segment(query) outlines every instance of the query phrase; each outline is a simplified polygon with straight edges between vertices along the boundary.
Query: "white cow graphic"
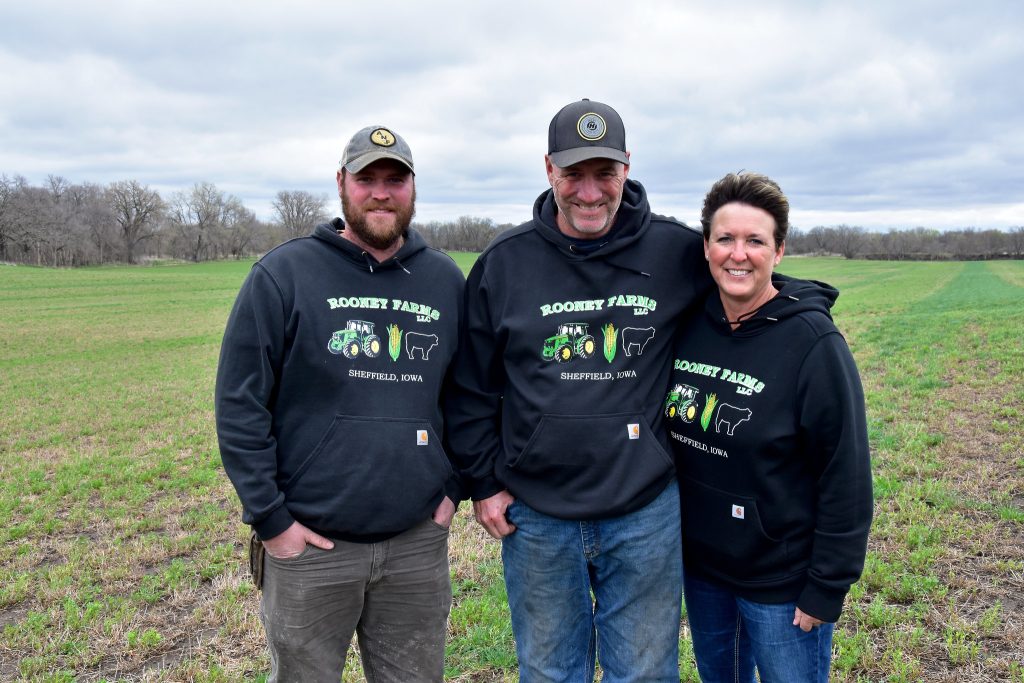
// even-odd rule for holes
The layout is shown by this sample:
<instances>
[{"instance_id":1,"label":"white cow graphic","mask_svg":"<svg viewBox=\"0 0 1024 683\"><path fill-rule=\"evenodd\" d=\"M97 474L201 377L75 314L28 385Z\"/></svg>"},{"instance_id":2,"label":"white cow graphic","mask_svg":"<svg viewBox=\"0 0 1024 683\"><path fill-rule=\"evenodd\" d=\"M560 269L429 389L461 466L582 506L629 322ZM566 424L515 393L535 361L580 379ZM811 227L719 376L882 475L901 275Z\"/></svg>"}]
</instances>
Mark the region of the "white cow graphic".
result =
<instances>
[{"instance_id":1,"label":"white cow graphic","mask_svg":"<svg viewBox=\"0 0 1024 683\"><path fill-rule=\"evenodd\" d=\"M430 351L438 344L438 335L430 334L431 335L411 332L405 334L406 350L409 359L414 359L414 351L419 350L422 360L428 360Z\"/></svg>"},{"instance_id":2,"label":"white cow graphic","mask_svg":"<svg viewBox=\"0 0 1024 683\"><path fill-rule=\"evenodd\" d=\"M749 420L752 414L750 408L739 408L725 403L721 403L716 411L715 420L715 426L716 432L721 433L723 424L725 425L729 436L733 435L736 428L741 423Z\"/></svg>"},{"instance_id":3,"label":"white cow graphic","mask_svg":"<svg viewBox=\"0 0 1024 683\"><path fill-rule=\"evenodd\" d=\"M623 350L627 356L632 356L632 347L636 347L636 354L641 356L646 345L655 336L655 327L640 328L626 327L621 330L621 338Z\"/></svg>"}]
</instances>

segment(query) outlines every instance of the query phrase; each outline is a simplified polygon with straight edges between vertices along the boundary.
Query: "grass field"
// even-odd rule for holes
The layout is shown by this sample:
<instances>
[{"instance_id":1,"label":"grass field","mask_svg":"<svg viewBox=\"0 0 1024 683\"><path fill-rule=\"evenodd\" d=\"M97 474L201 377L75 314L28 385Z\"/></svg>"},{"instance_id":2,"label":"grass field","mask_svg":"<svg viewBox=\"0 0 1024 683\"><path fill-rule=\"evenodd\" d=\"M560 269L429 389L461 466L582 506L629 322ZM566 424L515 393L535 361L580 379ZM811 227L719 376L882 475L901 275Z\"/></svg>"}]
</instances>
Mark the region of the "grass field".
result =
<instances>
[{"instance_id":1,"label":"grass field","mask_svg":"<svg viewBox=\"0 0 1024 683\"><path fill-rule=\"evenodd\" d=\"M67 681L261 681L268 667L257 605L243 562L247 530L239 520L239 504L220 466L213 425L213 382L223 324L249 263L56 270L0 266L0 680ZM852 592L835 637L834 681L1024 681L1024 352L1024 262L902 263L786 258L782 272L831 282L843 291L834 314L858 361L867 393L877 508L865 574ZM464 505L452 530L452 564L455 604L451 618L448 677L459 682L515 680L515 661L496 544L478 529ZM697 681L682 624L684 680ZM345 680L362 680L356 658ZM475 255L459 255L466 269Z\"/></svg>"}]
</instances>

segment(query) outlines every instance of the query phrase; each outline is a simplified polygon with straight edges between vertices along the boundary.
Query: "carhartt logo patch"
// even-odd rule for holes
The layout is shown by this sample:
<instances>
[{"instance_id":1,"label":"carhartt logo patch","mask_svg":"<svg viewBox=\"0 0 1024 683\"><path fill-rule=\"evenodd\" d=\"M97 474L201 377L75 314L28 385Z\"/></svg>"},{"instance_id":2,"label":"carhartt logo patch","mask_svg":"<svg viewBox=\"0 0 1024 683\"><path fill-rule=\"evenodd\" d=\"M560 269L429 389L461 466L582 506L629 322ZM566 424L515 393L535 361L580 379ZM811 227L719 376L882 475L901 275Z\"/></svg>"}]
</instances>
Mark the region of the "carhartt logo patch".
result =
<instances>
[{"instance_id":1,"label":"carhartt logo patch","mask_svg":"<svg viewBox=\"0 0 1024 683\"><path fill-rule=\"evenodd\" d=\"M732 507L732 517L738 519L745 519L745 510L743 506L733 504Z\"/></svg>"},{"instance_id":2,"label":"carhartt logo patch","mask_svg":"<svg viewBox=\"0 0 1024 683\"><path fill-rule=\"evenodd\" d=\"M628 438L631 440L636 440L640 438L640 425L637 423L632 423L627 425Z\"/></svg>"},{"instance_id":3,"label":"carhartt logo patch","mask_svg":"<svg viewBox=\"0 0 1024 683\"><path fill-rule=\"evenodd\" d=\"M417 430L416 439L418 446L425 446L429 444L428 437L428 432L425 430Z\"/></svg>"}]
</instances>

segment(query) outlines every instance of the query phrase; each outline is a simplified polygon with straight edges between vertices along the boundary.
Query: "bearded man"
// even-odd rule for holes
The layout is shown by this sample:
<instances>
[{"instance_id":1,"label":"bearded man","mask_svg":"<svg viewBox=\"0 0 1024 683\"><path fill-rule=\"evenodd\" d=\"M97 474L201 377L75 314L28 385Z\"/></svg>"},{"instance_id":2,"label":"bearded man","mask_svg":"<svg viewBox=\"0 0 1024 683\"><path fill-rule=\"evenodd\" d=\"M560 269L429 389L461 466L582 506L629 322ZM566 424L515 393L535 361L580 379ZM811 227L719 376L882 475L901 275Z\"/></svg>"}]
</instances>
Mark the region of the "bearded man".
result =
<instances>
[{"instance_id":1,"label":"bearded man","mask_svg":"<svg viewBox=\"0 0 1024 683\"><path fill-rule=\"evenodd\" d=\"M369 126L354 134L344 151L336 177L344 217L316 227L310 236L287 241L258 260L243 285L227 323L217 375L216 420L222 461L242 503L242 520L252 527L250 566L261 593L260 615L268 638L272 667L269 681L339 681L353 632L357 635L367 681L442 681L446 621L451 603L447 547L449 526L460 497L457 477L442 446L443 422L438 400L457 346L465 277L449 256L430 247L410 225L415 205L415 173L409 144L386 126Z\"/></svg>"}]
</instances>

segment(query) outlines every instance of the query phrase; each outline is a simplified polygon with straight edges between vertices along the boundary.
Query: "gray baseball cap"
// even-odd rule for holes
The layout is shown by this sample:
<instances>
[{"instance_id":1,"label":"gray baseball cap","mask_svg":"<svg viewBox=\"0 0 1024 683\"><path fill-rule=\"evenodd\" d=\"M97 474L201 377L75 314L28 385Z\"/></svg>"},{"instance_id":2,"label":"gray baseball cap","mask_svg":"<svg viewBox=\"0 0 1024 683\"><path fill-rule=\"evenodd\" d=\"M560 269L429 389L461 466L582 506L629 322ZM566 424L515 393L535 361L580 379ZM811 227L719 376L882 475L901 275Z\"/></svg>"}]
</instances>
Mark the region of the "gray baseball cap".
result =
<instances>
[{"instance_id":1,"label":"gray baseball cap","mask_svg":"<svg viewBox=\"0 0 1024 683\"><path fill-rule=\"evenodd\" d=\"M405 165L413 173L414 167L411 151L407 143L401 136L384 126L368 126L357 132L350 140L345 148L340 164L349 172L356 173L372 163L384 159L393 159Z\"/></svg>"},{"instance_id":2,"label":"gray baseball cap","mask_svg":"<svg viewBox=\"0 0 1024 683\"><path fill-rule=\"evenodd\" d=\"M562 168L593 158L606 158L629 165L629 161L626 150L624 125L617 112L608 105L587 99L565 105L555 116L549 126L548 154L553 164Z\"/></svg>"}]
</instances>

